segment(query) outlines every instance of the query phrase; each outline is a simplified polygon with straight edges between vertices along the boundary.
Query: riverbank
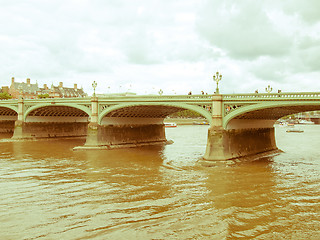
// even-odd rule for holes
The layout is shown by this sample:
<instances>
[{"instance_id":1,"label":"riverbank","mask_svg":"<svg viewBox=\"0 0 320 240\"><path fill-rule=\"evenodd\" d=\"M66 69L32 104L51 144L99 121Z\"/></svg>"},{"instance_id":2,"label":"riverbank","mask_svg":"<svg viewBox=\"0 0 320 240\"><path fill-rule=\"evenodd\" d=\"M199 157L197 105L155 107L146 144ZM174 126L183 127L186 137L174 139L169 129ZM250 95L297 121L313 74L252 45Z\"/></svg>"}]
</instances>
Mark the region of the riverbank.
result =
<instances>
[{"instance_id":1,"label":"riverbank","mask_svg":"<svg viewBox=\"0 0 320 240\"><path fill-rule=\"evenodd\" d=\"M206 120L207 119L191 118L166 118L164 121L164 123L176 123L178 125L191 125L195 124L200 125L206 125L208 124Z\"/></svg>"}]
</instances>

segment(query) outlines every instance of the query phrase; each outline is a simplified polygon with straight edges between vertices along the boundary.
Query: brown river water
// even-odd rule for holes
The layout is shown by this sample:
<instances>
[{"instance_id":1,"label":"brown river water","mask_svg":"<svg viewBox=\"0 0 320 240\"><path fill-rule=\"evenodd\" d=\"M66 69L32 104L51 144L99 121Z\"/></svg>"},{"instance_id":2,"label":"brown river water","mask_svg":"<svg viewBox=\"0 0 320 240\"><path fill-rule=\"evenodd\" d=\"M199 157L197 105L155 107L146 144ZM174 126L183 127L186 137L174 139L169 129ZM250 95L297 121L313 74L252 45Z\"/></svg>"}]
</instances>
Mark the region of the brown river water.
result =
<instances>
[{"instance_id":1,"label":"brown river water","mask_svg":"<svg viewBox=\"0 0 320 240\"><path fill-rule=\"evenodd\" d=\"M73 151L72 147L84 144L84 140L62 140L27 142L0 142L0 239L157 239L320 239L320 125L302 126L304 133L286 133L285 128L276 127L277 146L285 152L272 157L265 157L253 162L244 162L231 166L201 167L197 162L205 152L208 126L181 126L166 129L167 138L175 141L172 145L102 151Z\"/></svg>"}]
</instances>

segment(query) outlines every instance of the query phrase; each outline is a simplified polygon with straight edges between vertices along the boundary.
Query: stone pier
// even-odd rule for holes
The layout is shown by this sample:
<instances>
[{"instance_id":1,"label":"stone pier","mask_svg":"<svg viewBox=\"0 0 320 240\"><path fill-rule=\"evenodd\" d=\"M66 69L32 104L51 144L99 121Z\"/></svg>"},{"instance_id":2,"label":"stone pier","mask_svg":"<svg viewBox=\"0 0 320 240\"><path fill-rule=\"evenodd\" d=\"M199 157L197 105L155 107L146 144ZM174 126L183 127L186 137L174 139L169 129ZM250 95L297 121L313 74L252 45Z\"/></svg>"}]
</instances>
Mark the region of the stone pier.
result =
<instances>
[{"instance_id":1,"label":"stone pier","mask_svg":"<svg viewBox=\"0 0 320 240\"><path fill-rule=\"evenodd\" d=\"M264 153L278 149L276 145L274 130L273 125L266 121L265 126L259 127L259 121L254 121L251 123L257 123L256 127L252 127L241 125L239 121L235 124L231 125L231 129L225 129L223 126L223 114L222 95L216 95L213 97L212 116L212 123L208 131L207 145L205 154L203 160L208 162L211 161L226 161L258 154Z\"/></svg>"},{"instance_id":2,"label":"stone pier","mask_svg":"<svg viewBox=\"0 0 320 240\"><path fill-rule=\"evenodd\" d=\"M15 122L14 120L3 120L1 121L0 122L0 133L12 133L14 132Z\"/></svg>"},{"instance_id":3,"label":"stone pier","mask_svg":"<svg viewBox=\"0 0 320 240\"><path fill-rule=\"evenodd\" d=\"M16 120L12 122L13 128L13 134L12 139L16 141L17 140L31 139L48 138L74 137L83 137L87 136L88 122L85 117L72 118L63 116L29 116L26 119L25 112L25 108L24 99L20 98L18 101L18 108Z\"/></svg>"},{"instance_id":4,"label":"stone pier","mask_svg":"<svg viewBox=\"0 0 320 240\"><path fill-rule=\"evenodd\" d=\"M167 143L165 135L165 129L163 124L138 125L101 125L90 123L88 127L87 137L86 142L84 146L75 147L74 150L87 149L108 149L124 147L134 147L148 145L158 144L162 143Z\"/></svg>"},{"instance_id":5,"label":"stone pier","mask_svg":"<svg viewBox=\"0 0 320 240\"><path fill-rule=\"evenodd\" d=\"M262 153L278 149L276 145L274 132L274 128L243 129L235 129L227 130L220 128L213 128L208 129L208 135L207 146L206 151L204 157L205 160L221 161L233 159Z\"/></svg>"},{"instance_id":6,"label":"stone pier","mask_svg":"<svg viewBox=\"0 0 320 240\"><path fill-rule=\"evenodd\" d=\"M91 99L91 108L92 112L90 122L88 125L86 143L82 146L75 147L74 150L99 149L108 149L124 147L135 147L139 146L163 143L167 142L165 135L165 129L162 119L160 123L158 120L153 123L143 123L142 119L122 118L121 120L112 118L109 119L104 122L100 122L98 117L99 113L98 104L99 104L98 99L95 95Z\"/></svg>"},{"instance_id":7,"label":"stone pier","mask_svg":"<svg viewBox=\"0 0 320 240\"><path fill-rule=\"evenodd\" d=\"M28 122L16 121L15 126L14 133L12 139L16 140L21 139L46 138L69 137L85 137L87 134L87 123L81 122Z\"/></svg>"}]
</instances>

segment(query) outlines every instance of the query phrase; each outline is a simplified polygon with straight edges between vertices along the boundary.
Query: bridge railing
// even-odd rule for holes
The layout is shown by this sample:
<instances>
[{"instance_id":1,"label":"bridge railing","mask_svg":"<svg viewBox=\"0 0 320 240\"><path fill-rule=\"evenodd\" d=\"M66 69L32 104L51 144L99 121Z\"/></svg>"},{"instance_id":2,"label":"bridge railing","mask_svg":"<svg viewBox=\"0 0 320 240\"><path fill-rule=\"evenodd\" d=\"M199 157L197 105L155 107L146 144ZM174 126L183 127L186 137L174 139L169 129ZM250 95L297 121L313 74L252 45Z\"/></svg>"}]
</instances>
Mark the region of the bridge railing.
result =
<instances>
[{"instance_id":1,"label":"bridge railing","mask_svg":"<svg viewBox=\"0 0 320 240\"><path fill-rule=\"evenodd\" d=\"M222 94L222 99L227 101L230 100L251 100L249 99L256 100L279 99L320 99L320 92L282 92L280 93L256 93L234 94ZM198 95L131 95L127 96L123 95L107 95L98 97L99 101L102 100L123 100L125 99L137 101L142 100L146 101L147 100L183 100L198 100L209 101L213 99L215 95L200 94ZM91 97L86 97L84 98L57 98L35 99L25 99L25 102L79 102L87 102L91 100ZM17 103L18 99L10 99L8 100L1 100L2 103Z\"/></svg>"},{"instance_id":2,"label":"bridge railing","mask_svg":"<svg viewBox=\"0 0 320 240\"><path fill-rule=\"evenodd\" d=\"M129 96L121 95L111 95L99 96L98 99L99 102L108 101L165 101L202 101L200 102L207 101L212 101L213 95L209 95L160 95L127 95ZM91 101L91 97L85 97L83 98L55 98L33 99L24 99L24 102L29 104L40 103L66 103L64 102L73 103L77 103L79 104L89 102ZM12 99L8 100L4 100L0 102L8 104L17 104L18 99Z\"/></svg>"},{"instance_id":3,"label":"bridge railing","mask_svg":"<svg viewBox=\"0 0 320 240\"><path fill-rule=\"evenodd\" d=\"M212 95L133 95L125 96L121 95L117 96L115 95L111 95L109 96L107 95L103 97L99 97L99 99L118 98L126 98L141 99L139 98L148 99L148 98L155 99L211 99L212 97Z\"/></svg>"},{"instance_id":4,"label":"bridge railing","mask_svg":"<svg viewBox=\"0 0 320 240\"><path fill-rule=\"evenodd\" d=\"M283 92L279 93L258 93L238 94L223 94L223 100L228 100L255 99L253 100L263 99L267 100L268 99L320 99L320 92L298 92L300 93L292 92Z\"/></svg>"}]
</instances>

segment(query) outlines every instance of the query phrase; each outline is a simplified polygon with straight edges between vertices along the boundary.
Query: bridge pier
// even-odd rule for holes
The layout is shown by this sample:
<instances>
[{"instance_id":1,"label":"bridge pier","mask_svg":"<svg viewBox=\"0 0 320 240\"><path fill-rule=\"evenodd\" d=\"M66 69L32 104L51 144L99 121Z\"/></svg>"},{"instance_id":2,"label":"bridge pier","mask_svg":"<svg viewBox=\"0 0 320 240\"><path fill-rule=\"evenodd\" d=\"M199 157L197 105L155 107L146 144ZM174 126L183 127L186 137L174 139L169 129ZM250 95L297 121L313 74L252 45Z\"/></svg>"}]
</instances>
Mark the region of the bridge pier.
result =
<instances>
[{"instance_id":1,"label":"bridge pier","mask_svg":"<svg viewBox=\"0 0 320 240\"><path fill-rule=\"evenodd\" d=\"M13 140L28 138L24 135L23 126L23 121L19 120L17 120L16 122L15 120L14 126L14 130L13 134L12 139L15 139Z\"/></svg>"},{"instance_id":2,"label":"bridge pier","mask_svg":"<svg viewBox=\"0 0 320 240\"><path fill-rule=\"evenodd\" d=\"M13 139L15 140L20 139L28 138L29 137L25 136L24 129L24 100L21 96L18 101L18 117L14 124L14 130L12 138Z\"/></svg>"},{"instance_id":3,"label":"bridge pier","mask_svg":"<svg viewBox=\"0 0 320 240\"><path fill-rule=\"evenodd\" d=\"M205 154L203 158L206 161L224 161L258 154L278 149L275 140L274 127L267 127L245 128L236 126L232 129L223 129L223 118L222 95L215 95L213 98L212 124L208 131L207 145Z\"/></svg>"},{"instance_id":4,"label":"bridge pier","mask_svg":"<svg viewBox=\"0 0 320 240\"><path fill-rule=\"evenodd\" d=\"M122 125L99 125L91 122L88 126L87 137L86 142L83 146L75 147L74 150L85 149L110 149L124 147L133 147L156 144L163 143L167 142L165 135L165 129L163 124L154 124L144 125L140 124L132 125L134 124Z\"/></svg>"},{"instance_id":5,"label":"bridge pier","mask_svg":"<svg viewBox=\"0 0 320 240\"><path fill-rule=\"evenodd\" d=\"M14 132L15 122L14 120L1 120L0 123L0 133L12 133Z\"/></svg>"},{"instance_id":6,"label":"bridge pier","mask_svg":"<svg viewBox=\"0 0 320 240\"><path fill-rule=\"evenodd\" d=\"M221 161L239 158L262 153L278 149L276 145L274 132L274 128L238 129L233 129L227 130L220 128L210 128L208 131L208 139L206 151L204 157L205 160L217 161Z\"/></svg>"},{"instance_id":7,"label":"bridge pier","mask_svg":"<svg viewBox=\"0 0 320 240\"><path fill-rule=\"evenodd\" d=\"M83 146L75 147L74 150L97 149L109 149L123 147L133 147L153 144L157 144L167 142L165 135L165 130L164 125L161 120L161 124L157 123L143 123L138 120L132 121L132 118L122 118L121 123L113 119L109 119L110 122L107 122L99 124L98 116L99 114L98 99L95 95L91 99L91 108L92 112L90 122L88 125L86 142Z\"/></svg>"},{"instance_id":8,"label":"bridge pier","mask_svg":"<svg viewBox=\"0 0 320 240\"><path fill-rule=\"evenodd\" d=\"M21 139L31 139L44 138L67 137L85 137L87 134L87 123L83 122L23 122L18 120L15 123L14 133L12 139L16 140Z\"/></svg>"}]
</instances>

